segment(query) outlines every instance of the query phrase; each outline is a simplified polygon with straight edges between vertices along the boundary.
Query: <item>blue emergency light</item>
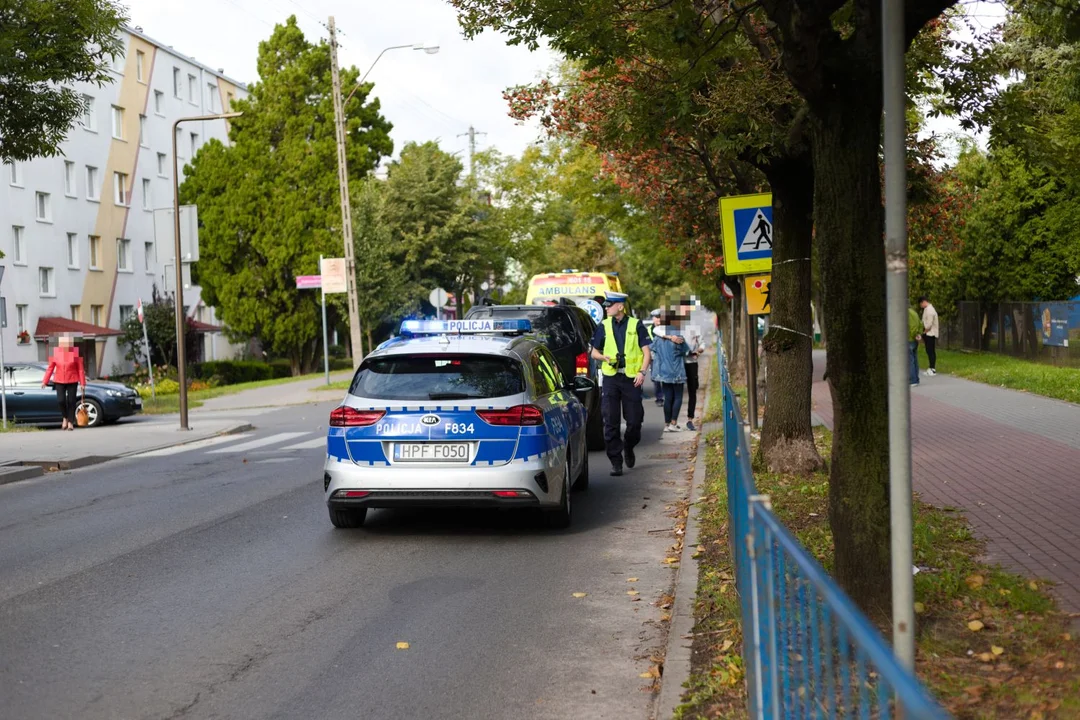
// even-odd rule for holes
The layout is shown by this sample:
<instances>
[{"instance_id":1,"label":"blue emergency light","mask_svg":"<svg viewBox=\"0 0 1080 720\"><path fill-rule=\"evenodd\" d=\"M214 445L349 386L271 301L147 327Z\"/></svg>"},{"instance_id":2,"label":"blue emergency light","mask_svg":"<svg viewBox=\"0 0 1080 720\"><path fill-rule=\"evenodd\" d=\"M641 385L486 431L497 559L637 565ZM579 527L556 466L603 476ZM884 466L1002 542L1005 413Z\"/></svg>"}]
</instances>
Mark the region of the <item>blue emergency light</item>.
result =
<instances>
[{"instance_id":1,"label":"blue emergency light","mask_svg":"<svg viewBox=\"0 0 1080 720\"><path fill-rule=\"evenodd\" d=\"M399 334L408 336L423 335L498 333L528 333L532 331L531 322L526 319L512 319L508 320L488 319L472 319L470 320L457 320L435 321L407 320L402 322Z\"/></svg>"}]
</instances>

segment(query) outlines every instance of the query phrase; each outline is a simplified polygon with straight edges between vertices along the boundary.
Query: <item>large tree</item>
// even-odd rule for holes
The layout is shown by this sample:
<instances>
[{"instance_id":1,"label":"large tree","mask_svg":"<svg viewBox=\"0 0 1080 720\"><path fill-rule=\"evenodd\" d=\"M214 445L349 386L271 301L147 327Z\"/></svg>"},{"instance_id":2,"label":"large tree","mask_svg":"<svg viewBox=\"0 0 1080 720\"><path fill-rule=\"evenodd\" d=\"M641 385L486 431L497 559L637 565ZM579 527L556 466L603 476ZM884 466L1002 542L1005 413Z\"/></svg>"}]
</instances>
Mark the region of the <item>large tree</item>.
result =
<instances>
[{"instance_id":1,"label":"large tree","mask_svg":"<svg viewBox=\"0 0 1080 720\"><path fill-rule=\"evenodd\" d=\"M108 69L123 50L121 30L127 19L125 8L112 0L3 0L0 4L0 162L28 161L35 157L57 155L73 123L86 110L86 101L72 83L90 83L100 87L113 81Z\"/></svg>"},{"instance_id":2,"label":"large tree","mask_svg":"<svg viewBox=\"0 0 1080 720\"><path fill-rule=\"evenodd\" d=\"M410 284L407 297L420 297L437 286L454 293L461 312L466 291L471 291L488 278L501 276L506 263L509 246L496 217L497 209L488 204L486 195L479 193L473 181L462 178L463 166L459 160L430 141L421 144L407 143L399 158L390 164L380 216L389 229L395 260L407 269Z\"/></svg>"},{"instance_id":3,"label":"large tree","mask_svg":"<svg viewBox=\"0 0 1080 720\"><path fill-rule=\"evenodd\" d=\"M319 273L318 256L340 257L342 243L329 44L308 42L292 17L259 46L259 81L250 88L250 97L235 102L235 109L245 113L231 122L229 147L213 140L202 147L186 170L187 177L181 190L182 201L199 205L201 254L197 272L207 302L220 310L222 320L235 332L257 337L272 351L290 358L294 375L312 369L321 332L318 292L296 290L295 276ZM368 98L372 86L366 83L346 104L346 148L350 180L358 184L392 148L389 123L380 115L378 100ZM343 87L353 87L359 75L355 68L344 68L341 74Z\"/></svg>"}]
</instances>

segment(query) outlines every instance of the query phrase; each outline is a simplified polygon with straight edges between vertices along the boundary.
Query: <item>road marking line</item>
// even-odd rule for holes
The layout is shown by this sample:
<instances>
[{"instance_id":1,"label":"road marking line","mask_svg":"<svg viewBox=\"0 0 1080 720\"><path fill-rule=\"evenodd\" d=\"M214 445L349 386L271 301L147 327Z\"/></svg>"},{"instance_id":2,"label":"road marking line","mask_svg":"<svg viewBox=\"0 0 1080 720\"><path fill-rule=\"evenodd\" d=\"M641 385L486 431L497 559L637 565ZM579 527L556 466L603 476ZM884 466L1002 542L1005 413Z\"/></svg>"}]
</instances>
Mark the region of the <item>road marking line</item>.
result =
<instances>
[{"instance_id":1,"label":"road marking line","mask_svg":"<svg viewBox=\"0 0 1080 720\"><path fill-rule=\"evenodd\" d=\"M169 456L181 453L210 447L228 442L234 442L238 440L253 437L253 434L236 434L232 435L227 435L217 436L194 442L159 449L136 454L131 456L140 458L151 457L160 457Z\"/></svg>"},{"instance_id":2,"label":"road marking line","mask_svg":"<svg viewBox=\"0 0 1080 720\"><path fill-rule=\"evenodd\" d=\"M325 448L327 444L327 439L324 435L316 438L284 447L280 450L298 450L313 449L321 447Z\"/></svg>"},{"instance_id":3,"label":"road marking line","mask_svg":"<svg viewBox=\"0 0 1080 720\"><path fill-rule=\"evenodd\" d=\"M291 439L310 434L307 432L285 432L262 438L216 450L209 451L209 454L233 453L244 452L269 445L286 441Z\"/></svg>"}]
</instances>

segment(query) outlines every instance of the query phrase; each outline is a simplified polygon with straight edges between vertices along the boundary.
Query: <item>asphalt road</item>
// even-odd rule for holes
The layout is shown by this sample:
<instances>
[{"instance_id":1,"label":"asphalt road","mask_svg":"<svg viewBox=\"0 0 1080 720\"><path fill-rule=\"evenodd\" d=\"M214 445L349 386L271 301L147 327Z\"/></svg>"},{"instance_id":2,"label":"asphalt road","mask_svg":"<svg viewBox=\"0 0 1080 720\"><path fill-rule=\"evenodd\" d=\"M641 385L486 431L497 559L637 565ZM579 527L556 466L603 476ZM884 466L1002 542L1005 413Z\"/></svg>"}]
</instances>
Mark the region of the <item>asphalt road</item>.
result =
<instances>
[{"instance_id":1,"label":"asphalt road","mask_svg":"<svg viewBox=\"0 0 1080 720\"><path fill-rule=\"evenodd\" d=\"M322 433L331 404L282 409L253 418L255 432L0 487L0 716L6 718L649 718L655 696L641 676L665 639L656 600L672 586L672 570L662 562L672 537L656 530L673 524L665 509L685 487L687 461L673 459L681 435L662 435L660 411L646 401L646 431L636 470L612 479L603 453L592 454L592 487L574 496L574 523L568 531L547 531L531 513L376 510L361 531L333 530L321 496Z\"/></svg>"}]
</instances>

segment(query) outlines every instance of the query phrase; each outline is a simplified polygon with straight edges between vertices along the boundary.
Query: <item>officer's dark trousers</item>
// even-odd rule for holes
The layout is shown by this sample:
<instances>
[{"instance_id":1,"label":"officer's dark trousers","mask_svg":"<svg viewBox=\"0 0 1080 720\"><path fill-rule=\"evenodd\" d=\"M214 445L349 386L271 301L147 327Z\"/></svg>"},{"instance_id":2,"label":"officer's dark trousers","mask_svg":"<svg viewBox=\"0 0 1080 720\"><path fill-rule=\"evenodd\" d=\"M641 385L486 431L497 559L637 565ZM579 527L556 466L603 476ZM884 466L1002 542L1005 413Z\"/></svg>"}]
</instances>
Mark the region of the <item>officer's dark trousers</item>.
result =
<instances>
[{"instance_id":1,"label":"officer's dark trousers","mask_svg":"<svg viewBox=\"0 0 1080 720\"><path fill-rule=\"evenodd\" d=\"M641 388L634 386L633 379L622 374L611 376L605 376L602 385L602 407L606 452L614 468L621 468L623 464L623 449L632 449L640 442L642 425L644 414ZM625 418L627 426L624 438L620 438L621 420Z\"/></svg>"}]
</instances>

